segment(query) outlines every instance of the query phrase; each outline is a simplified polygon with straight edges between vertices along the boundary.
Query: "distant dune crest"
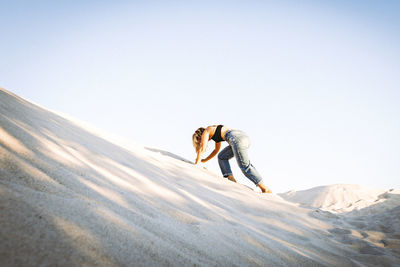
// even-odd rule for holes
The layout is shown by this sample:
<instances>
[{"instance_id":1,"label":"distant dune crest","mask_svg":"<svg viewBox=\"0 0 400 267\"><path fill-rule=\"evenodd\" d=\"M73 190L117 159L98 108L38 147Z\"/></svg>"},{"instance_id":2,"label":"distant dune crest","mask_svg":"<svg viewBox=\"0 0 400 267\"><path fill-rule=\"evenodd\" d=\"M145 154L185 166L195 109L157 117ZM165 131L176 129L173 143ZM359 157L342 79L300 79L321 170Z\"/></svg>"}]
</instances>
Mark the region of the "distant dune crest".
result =
<instances>
[{"instance_id":1,"label":"distant dune crest","mask_svg":"<svg viewBox=\"0 0 400 267\"><path fill-rule=\"evenodd\" d=\"M290 191L279 195L286 200L292 202L300 204L301 206L317 208L337 213L349 212L354 210L358 211L375 205L385 203L388 208L392 208L395 205L398 198L400 191L395 189L389 190L377 189L360 185L346 184L334 184L336 185L320 186L306 190L298 191Z\"/></svg>"}]
</instances>

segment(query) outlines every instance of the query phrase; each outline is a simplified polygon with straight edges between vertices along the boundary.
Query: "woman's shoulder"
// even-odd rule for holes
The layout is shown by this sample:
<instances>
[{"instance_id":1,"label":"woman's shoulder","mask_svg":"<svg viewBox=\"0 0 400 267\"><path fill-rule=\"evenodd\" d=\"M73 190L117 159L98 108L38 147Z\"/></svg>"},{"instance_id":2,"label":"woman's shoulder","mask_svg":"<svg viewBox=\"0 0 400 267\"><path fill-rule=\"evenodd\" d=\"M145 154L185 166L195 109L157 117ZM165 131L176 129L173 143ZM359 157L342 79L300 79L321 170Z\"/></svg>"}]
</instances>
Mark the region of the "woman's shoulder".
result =
<instances>
[{"instance_id":1,"label":"woman's shoulder","mask_svg":"<svg viewBox=\"0 0 400 267\"><path fill-rule=\"evenodd\" d=\"M207 127L206 130L210 132L214 132L217 128L219 126L224 127L224 125L211 125Z\"/></svg>"},{"instance_id":2,"label":"woman's shoulder","mask_svg":"<svg viewBox=\"0 0 400 267\"><path fill-rule=\"evenodd\" d=\"M210 134L215 132L215 131L217 127L217 125L209 125L211 126L207 126L205 130L206 131Z\"/></svg>"},{"instance_id":3,"label":"woman's shoulder","mask_svg":"<svg viewBox=\"0 0 400 267\"><path fill-rule=\"evenodd\" d=\"M230 129L228 126L221 124L217 125L211 125L206 128L206 130L210 130L215 131L215 128L216 130L218 126L222 126L220 127L224 129L227 130L225 129Z\"/></svg>"},{"instance_id":4,"label":"woman's shoulder","mask_svg":"<svg viewBox=\"0 0 400 267\"><path fill-rule=\"evenodd\" d=\"M220 125L211 125L206 128L207 133L212 136L214 135L218 127L219 126L221 126L221 132L224 133L229 130L231 130L230 128L224 125L220 124Z\"/></svg>"},{"instance_id":5,"label":"woman's shoulder","mask_svg":"<svg viewBox=\"0 0 400 267\"><path fill-rule=\"evenodd\" d=\"M217 124L219 125L211 125L206 128L217 128L218 126L225 127L226 127L226 126L222 124Z\"/></svg>"}]
</instances>

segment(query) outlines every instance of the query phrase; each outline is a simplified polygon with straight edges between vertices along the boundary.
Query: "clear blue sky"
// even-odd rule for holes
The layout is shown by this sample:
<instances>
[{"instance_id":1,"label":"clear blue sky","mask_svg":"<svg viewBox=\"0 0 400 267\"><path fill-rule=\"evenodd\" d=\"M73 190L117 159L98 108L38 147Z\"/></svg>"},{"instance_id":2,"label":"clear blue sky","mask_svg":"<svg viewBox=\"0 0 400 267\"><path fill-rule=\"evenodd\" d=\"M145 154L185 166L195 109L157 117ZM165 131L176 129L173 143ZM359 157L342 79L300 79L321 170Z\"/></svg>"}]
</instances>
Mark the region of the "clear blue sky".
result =
<instances>
[{"instance_id":1,"label":"clear blue sky","mask_svg":"<svg viewBox=\"0 0 400 267\"><path fill-rule=\"evenodd\" d=\"M252 139L250 158L274 192L338 183L352 183L385 188L400 188L400 1L101 1L0 1L0 31L2 39L0 43L0 86L47 108L66 113L96 126L144 145L163 149L192 160L196 157L191 142L191 136L196 127L220 124L244 130ZM215 159L204 166L220 172Z\"/></svg>"}]
</instances>

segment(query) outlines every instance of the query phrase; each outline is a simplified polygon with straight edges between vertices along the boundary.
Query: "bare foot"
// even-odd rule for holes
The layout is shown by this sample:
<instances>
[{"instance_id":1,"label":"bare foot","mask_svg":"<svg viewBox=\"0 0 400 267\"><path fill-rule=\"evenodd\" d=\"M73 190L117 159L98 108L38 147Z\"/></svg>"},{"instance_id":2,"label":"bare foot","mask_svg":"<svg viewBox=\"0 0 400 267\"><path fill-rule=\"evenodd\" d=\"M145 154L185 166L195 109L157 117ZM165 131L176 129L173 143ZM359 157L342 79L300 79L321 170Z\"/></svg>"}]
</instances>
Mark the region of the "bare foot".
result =
<instances>
[{"instance_id":1,"label":"bare foot","mask_svg":"<svg viewBox=\"0 0 400 267\"><path fill-rule=\"evenodd\" d=\"M234 175L229 175L227 178L231 181L236 183L236 181L234 177L232 176Z\"/></svg>"},{"instance_id":2,"label":"bare foot","mask_svg":"<svg viewBox=\"0 0 400 267\"><path fill-rule=\"evenodd\" d=\"M261 189L262 193L272 193L272 191L266 186L262 183L261 183L257 185L259 186L258 187Z\"/></svg>"}]
</instances>

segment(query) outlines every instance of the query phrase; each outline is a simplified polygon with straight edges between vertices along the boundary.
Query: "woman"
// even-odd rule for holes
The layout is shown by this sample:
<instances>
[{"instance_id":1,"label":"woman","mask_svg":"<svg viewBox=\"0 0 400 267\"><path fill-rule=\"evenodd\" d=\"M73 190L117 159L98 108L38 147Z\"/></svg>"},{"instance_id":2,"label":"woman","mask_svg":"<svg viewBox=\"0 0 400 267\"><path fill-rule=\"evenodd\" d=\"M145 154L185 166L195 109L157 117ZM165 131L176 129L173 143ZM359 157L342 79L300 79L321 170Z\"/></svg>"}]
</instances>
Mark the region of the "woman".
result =
<instances>
[{"instance_id":1,"label":"woman","mask_svg":"<svg viewBox=\"0 0 400 267\"><path fill-rule=\"evenodd\" d=\"M214 157L220 150L222 141L226 141L229 145L220 152L218 156L218 160L221 171L224 177L234 182L237 182L233 176L229 162L232 157L236 158L238 164L244 175L260 188L263 193L273 193L264 184L260 175L248 159L247 150L250 145L250 138L242 131L238 130L234 130L222 125L213 125L206 128L201 127L196 130L192 137L193 145L197 154L195 164L198 164L203 153L205 152L209 141L211 139L215 141L215 148L211 154L204 159L201 159L201 162L206 162Z\"/></svg>"}]
</instances>

